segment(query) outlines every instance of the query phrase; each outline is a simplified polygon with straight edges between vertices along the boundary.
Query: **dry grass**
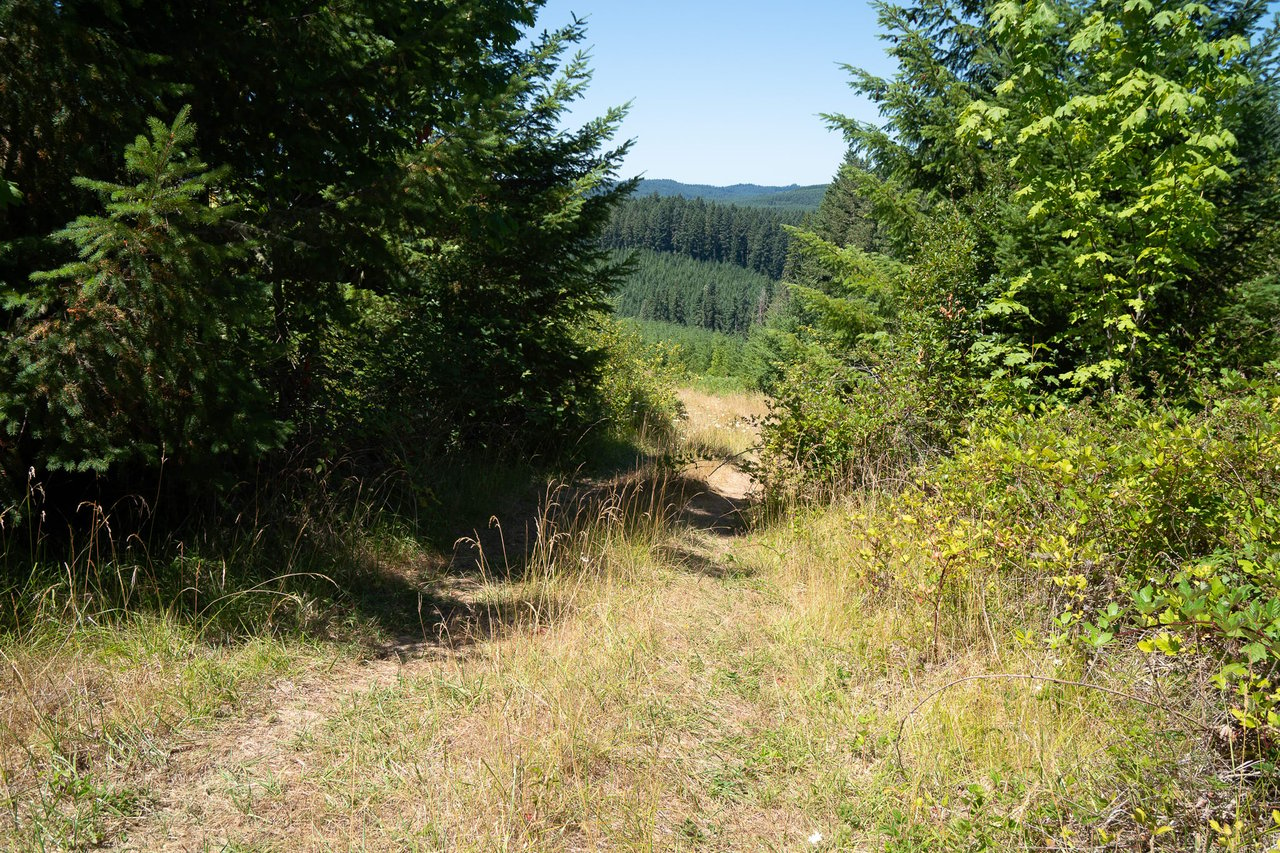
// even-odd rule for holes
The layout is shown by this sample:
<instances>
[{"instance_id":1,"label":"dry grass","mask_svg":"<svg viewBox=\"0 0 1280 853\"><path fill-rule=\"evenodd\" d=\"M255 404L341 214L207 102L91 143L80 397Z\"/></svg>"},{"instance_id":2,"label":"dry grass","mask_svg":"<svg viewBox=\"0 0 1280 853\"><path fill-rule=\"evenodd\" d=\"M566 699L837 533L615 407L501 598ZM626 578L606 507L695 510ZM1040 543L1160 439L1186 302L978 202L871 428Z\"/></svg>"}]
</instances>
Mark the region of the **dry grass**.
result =
<instances>
[{"instance_id":1,"label":"dry grass","mask_svg":"<svg viewBox=\"0 0 1280 853\"><path fill-rule=\"evenodd\" d=\"M1097 777L1108 765L1097 749L1116 710L1094 693L1038 692L1025 685L970 684L944 693L913 718L898 766L893 746L895 727L914 703L948 680L1007 667L982 644L957 642L941 664L926 662L931 636L926 613L881 608L839 568L852 536L845 511L809 516L799 530L781 529L728 542L695 532L667 533L662 549L619 541L588 554L598 539L570 535L536 574L522 583L487 582L475 600L486 613L513 614L511 629L499 637L401 663L372 665L351 690L304 698L314 711L269 748L171 780L183 791L135 840L138 850L202 840L257 849L585 850L694 849L865 849L881 846L888 833L944 838L981 797L1012 797L998 813L1040 810L1063 778ZM1066 674L1043 654L1027 654L1017 664L1040 672ZM276 711L279 718L298 719L297 700Z\"/></svg>"},{"instance_id":2,"label":"dry grass","mask_svg":"<svg viewBox=\"0 0 1280 853\"><path fill-rule=\"evenodd\" d=\"M758 393L713 394L692 388L683 388L678 394L687 414L681 435L683 448L696 457L723 460L745 455L758 444L758 424L767 413L766 397Z\"/></svg>"},{"instance_id":3,"label":"dry grass","mask_svg":"<svg viewBox=\"0 0 1280 853\"><path fill-rule=\"evenodd\" d=\"M199 817L219 824L228 837L284 849L304 838L306 848L431 849L631 849L678 846L693 826L722 825L730 837L748 837L740 828L760 819L752 803L708 802L703 783L725 765L717 748L733 750L735 737L759 727L758 709L743 701L720 661L705 665L714 650L743 649L748 629L724 624L721 581L677 575L659 566L634 564L620 567L631 582L602 578L577 599L574 616L518 632L466 655L429 666L407 666L392 683L348 696L321 725L301 733L287 751L299 770L287 775L276 796L247 810L228 794L213 797ZM733 665L747 670L749 654ZM695 647L684 642L691 635L702 639Z\"/></svg>"},{"instance_id":4,"label":"dry grass","mask_svg":"<svg viewBox=\"0 0 1280 853\"><path fill-rule=\"evenodd\" d=\"M139 780L148 769L162 765L177 740L194 737L222 719L255 706L265 686L304 667L319 668L324 655L313 646L262 639L234 646L216 647L201 642L190 629L162 619L140 618L108 627L80 626L59 630L55 625L0 647L0 836L14 849L88 848L120 834L128 820L146 811L152 793Z\"/></svg>"},{"instance_id":5,"label":"dry grass","mask_svg":"<svg viewBox=\"0 0 1280 853\"><path fill-rule=\"evenodd\" d=\"M135 742L150 742L152 759L93 765L101 801L127 800L115 817L96 822L99 838L124 850L907 850L1094 848L1108 829L1132 831L1140 779L1168 770L1171 755L1189 763L1187 744L1121 698L1060 685L976 680L931 693L966 676L1018 672L1127 685L1137 672L1090 670L1038 646L1018 644L987 612L1007 590L960 586L944 612L917 592L928 562L927 545L895 556L892 577L869 542L883 519L875 500L805 510L747 535L713 534L687 510L697 491L689 480L641 472L595 488L551 491L534 523L524 572L504 572L503 540L484 539L467 607L434 635L375 661L255 644L213 653L213 662L171 651L163 626L138 626L154 645L112 657L36 647L8 651L25 674L43 668L46 680L27 688L43 696L78 691L95 698L22 718L22 703L6 693L6 768L17 745L40 742L46 718L102 738L106 719L125 719ZM739 454L751 446L749 418L762 412L760 399L684 393L693 445ZM202 721L226 706L231 718L215 727L181 721L178 686L204 668L216 687L196 691ZM11 845L32 846L34 834L10 821Z\"/></svg>"}]
</instances>

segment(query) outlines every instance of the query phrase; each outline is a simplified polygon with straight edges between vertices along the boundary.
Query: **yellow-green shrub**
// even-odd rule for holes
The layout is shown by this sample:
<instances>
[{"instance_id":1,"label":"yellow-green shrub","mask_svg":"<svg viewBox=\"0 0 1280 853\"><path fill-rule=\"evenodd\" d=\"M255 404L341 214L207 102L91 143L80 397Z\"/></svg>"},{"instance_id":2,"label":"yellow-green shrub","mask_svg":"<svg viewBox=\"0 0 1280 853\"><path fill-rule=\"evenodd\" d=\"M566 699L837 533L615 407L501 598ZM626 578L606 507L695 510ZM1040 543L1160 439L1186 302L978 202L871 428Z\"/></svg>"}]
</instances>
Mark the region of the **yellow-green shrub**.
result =
<instances>
[{"instance_id":1,"label":"yellow-green shrub","mask_svg":"<svg viewBox=\"0 0 1280 853\"><path fill-rule=\"evenodd\" d=\"M1201 656L1213 660L1211 684L1229 693L1233 724L1250 733L1255 746L1272 751L1280 734L1280 396L1280 384L1229 380L1211 390L1199 411L1171 408L1118 395L1089 404L997 413L973 429L967 440L898 499L904 506L924 505L934 527L947 527L947 548L967 570L1020 575L1043 593L1051 617L1027 632L1055 646L1078 645L1092 654L1124 642L1152 655Z\"/></svg>"},{"instance_id":2,"label":"yellow-green shrub","mask_svg":"<svg viewBox=\"0 0 1280 853\"><path fill-rule=\"evenodd\" d=\"M591 348L604 352L599 397L604 422L614 434L624 438L643 433L658 437L673 435L681 409L675 388L684 371L680 366L678 348L662 342L646 343L636 331L608 318L603 318L599 325L583 332Z\"/></svg>"}]
</instances>

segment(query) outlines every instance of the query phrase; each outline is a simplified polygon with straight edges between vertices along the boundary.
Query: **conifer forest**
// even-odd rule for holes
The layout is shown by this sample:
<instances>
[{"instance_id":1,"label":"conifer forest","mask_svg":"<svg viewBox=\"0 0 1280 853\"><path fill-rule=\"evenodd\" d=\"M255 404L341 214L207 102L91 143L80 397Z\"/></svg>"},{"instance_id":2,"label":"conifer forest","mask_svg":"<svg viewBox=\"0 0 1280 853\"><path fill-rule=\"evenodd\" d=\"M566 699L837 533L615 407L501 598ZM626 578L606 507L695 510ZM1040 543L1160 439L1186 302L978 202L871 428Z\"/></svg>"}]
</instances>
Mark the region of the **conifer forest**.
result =
<instances>
[{"instance_id":1,"label":"conifer forest","mask_svg":"<svg viewBox=\"0 0 1280 853\"><path fill-rule=\"evenodd\" d=\"M413 850L1280 851L1280 12L1262 0L871 0L889 73L856 54L826 58L877 120L856 119L842 102L812 120L844 140L827 185L688 184L629 172L628 103L583 114L596 62L590 16L558 20L541 0L0 0L0 848L16 850Z\"/></svg>"}]
</instances>

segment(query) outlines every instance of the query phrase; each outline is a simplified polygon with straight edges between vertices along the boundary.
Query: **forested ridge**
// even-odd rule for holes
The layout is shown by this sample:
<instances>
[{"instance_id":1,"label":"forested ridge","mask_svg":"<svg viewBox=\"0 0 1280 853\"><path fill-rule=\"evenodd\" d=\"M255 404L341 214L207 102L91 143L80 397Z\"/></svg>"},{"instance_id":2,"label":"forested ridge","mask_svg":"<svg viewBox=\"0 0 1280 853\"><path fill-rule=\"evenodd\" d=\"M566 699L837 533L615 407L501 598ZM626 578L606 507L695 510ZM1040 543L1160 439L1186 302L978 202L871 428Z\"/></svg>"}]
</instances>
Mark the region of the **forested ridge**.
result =
<instances>
[{"instance_id":1,"label":"forested ridge","mask_svg":"<svg viewBox=\"0 0 1280 853\"><path fill-rule=\"evenodd\" d=\"M810 211L818 207L826 190L826 185L798 186L763 186L755 184L738 184L730 186L717 186L701 184L690 184L664 179L641 179L635 194L642 197L655 194L664 197L680 196L689 199L701 198L706 201L747 207L776 208Z\"/></svg>"},{"instance_id":2,"label":"forested ridge","mask_svg":"<svg viewBox=\"0 0 1280 853\"><path fill-rule=\"evenodd\" d=\"M788 258L789 238L784 226L800 224L804 215L797 211L777 211L708 202L702 199L687 199L680 196L663 197L654 195L629 199L618 207L601 234L602 245L612 249L640 248L679 254L693 259L737 265L777 280L782 277Z\"/></svg>"},{"instance_id":3,"label":"forested ridge","mask_svg":"<svg viewBox=\"0 0 1280 853\"><path fill-rule=\"evenodd\" d=\"M800 211L781 211L655 194L630 198L616 208L600 239L619 261L630 260L633 267L620 284L614 300L616 312L623 316L698 327L712 331L743 335L754 325L762 324L775 302L786 294L778 284L792 260L788 227L803 222L807 214Z\"/></svg>"},{"instance_id":4,"label":"forested ridge","mask_svg":"<svg viewBox=\"0 0 1280 853\"><path fill-rule=\"evenodd\" d=\"M640 250L634 255L635 269L622 284L615 299L616 311L623 316L699 327L712 331L743 335L754 325L763 324L777 295L781 289L774 280L730 263L694 260L678 254Z\"/></svg>"},{"instance_id":5,"label":"forested ridge","mask_svg":"<svg viewBox=\"0 0 1280 853\"><path fill-rule=\"evenodd\" d=\"M876 123L825 115L848 149L825 188L643 184L624 173L623 107L577 125L568 115L590 81L584 21L543 21L541 0L391 2L0 0L0 845L21 849L566 849L1270 851L1280 836L1280 19L1263 0L875 0L890 75L844 66L855 92L879 109Z\"/></svg>"},{"instance_id":6,"label":"forested ridge","mask_svg":"<svg viewBox=\"0 0 1280 853\"><path fill-rule=\"evenodd\" d=\"M753 185L725 188L706 188L672 183L671 194L637 195L618 206L602 234L603 244L625 259L627 250L638 250L632 259L637 267L622 280L615 301L616 311L623 316L699 327L718 332L745 334L754 326L759 327L789 299L790 289L770 282L803 282L830 277L796 248L791 229L799 227L835 245L853 244L864 250L879 247L880 231L867 201L844 176L825 189L814 209L784 212L758 207L748 193L759 189ZM675 193L675 189L707 190L703 196L688 198ZM707 199L743 199L727 206ZM851 165L860 162L851 154Z\"/></svg>"}]
</instances>

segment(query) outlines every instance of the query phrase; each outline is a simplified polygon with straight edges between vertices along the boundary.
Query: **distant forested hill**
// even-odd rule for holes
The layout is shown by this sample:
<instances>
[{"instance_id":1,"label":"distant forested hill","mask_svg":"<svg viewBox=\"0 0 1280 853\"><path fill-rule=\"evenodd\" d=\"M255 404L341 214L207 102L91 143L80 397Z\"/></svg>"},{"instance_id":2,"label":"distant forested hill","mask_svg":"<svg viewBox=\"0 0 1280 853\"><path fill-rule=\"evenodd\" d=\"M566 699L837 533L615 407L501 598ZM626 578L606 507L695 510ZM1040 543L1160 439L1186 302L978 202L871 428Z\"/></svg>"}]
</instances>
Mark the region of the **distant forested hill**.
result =
<instances>
[{"instance_id":1,"label":"distant forested hill","mask_svg":"<svg viewBox=\"0 0 1280 853\"><path fill-rule=\"evenodd\" d=\"M742 185L727 187L682 184L672 181L644 181L637 194L616 208L601 236L602 246L616 251L619 257L634 251L636 271L622 283L615 296L616 311L621 316L743 336L755 325L762 322L783 288L779 283L790 260L790 237L784 226L802 224L812 218L826 187L783 188ZM802 199L807 192L814 200L803 207L783 201ZM755 203L762 198L780 202L766 207Z\"/></svg>"},{"instance_id":2,"label":"distant forested hill","mask_svg":"<svg viewBox=\"0 0 1280 853\"><path fill-rule=\"evenodd\" d=\"M800 224L806 215L796 210L769 209L712 203L699 198L665 197L651 194L630 199L616 209L601 236L603 246L612 249L646 249L683 255L696 260L733 264L777 280L781 278L788 259L790 239L783 226Z\"/></svg>"},{"instance_id":3,"label":"distant forested hill","mask_svg":"<svg viewBox=\"0 0 1280 853\"><path fill-rule=\"evenodd\" d=\"M636 194L640 196L656 194L662 197L682 196L688 199L699 198L707 201L747 206L786 210L811 211L817 210L827 185L791 185L783 187L740 184L725 187L699 184L687 184L667 179L646 179L641 182Z\"/></svg>"},{"instance_id":4,"label":"distant forested hill","mask_svg":"<svg viewBox=\"0 0 1280 853\"><path fill-rule=\"evenodd\" d=\"M781 285L768 277L729 263L696 260L676 254L641 249L634 252L637 268L626 280L614 299L618 315L649 321L661 321L726 333L744 335L754 323L762 323Z\"/></svg>"}]
</instances>

